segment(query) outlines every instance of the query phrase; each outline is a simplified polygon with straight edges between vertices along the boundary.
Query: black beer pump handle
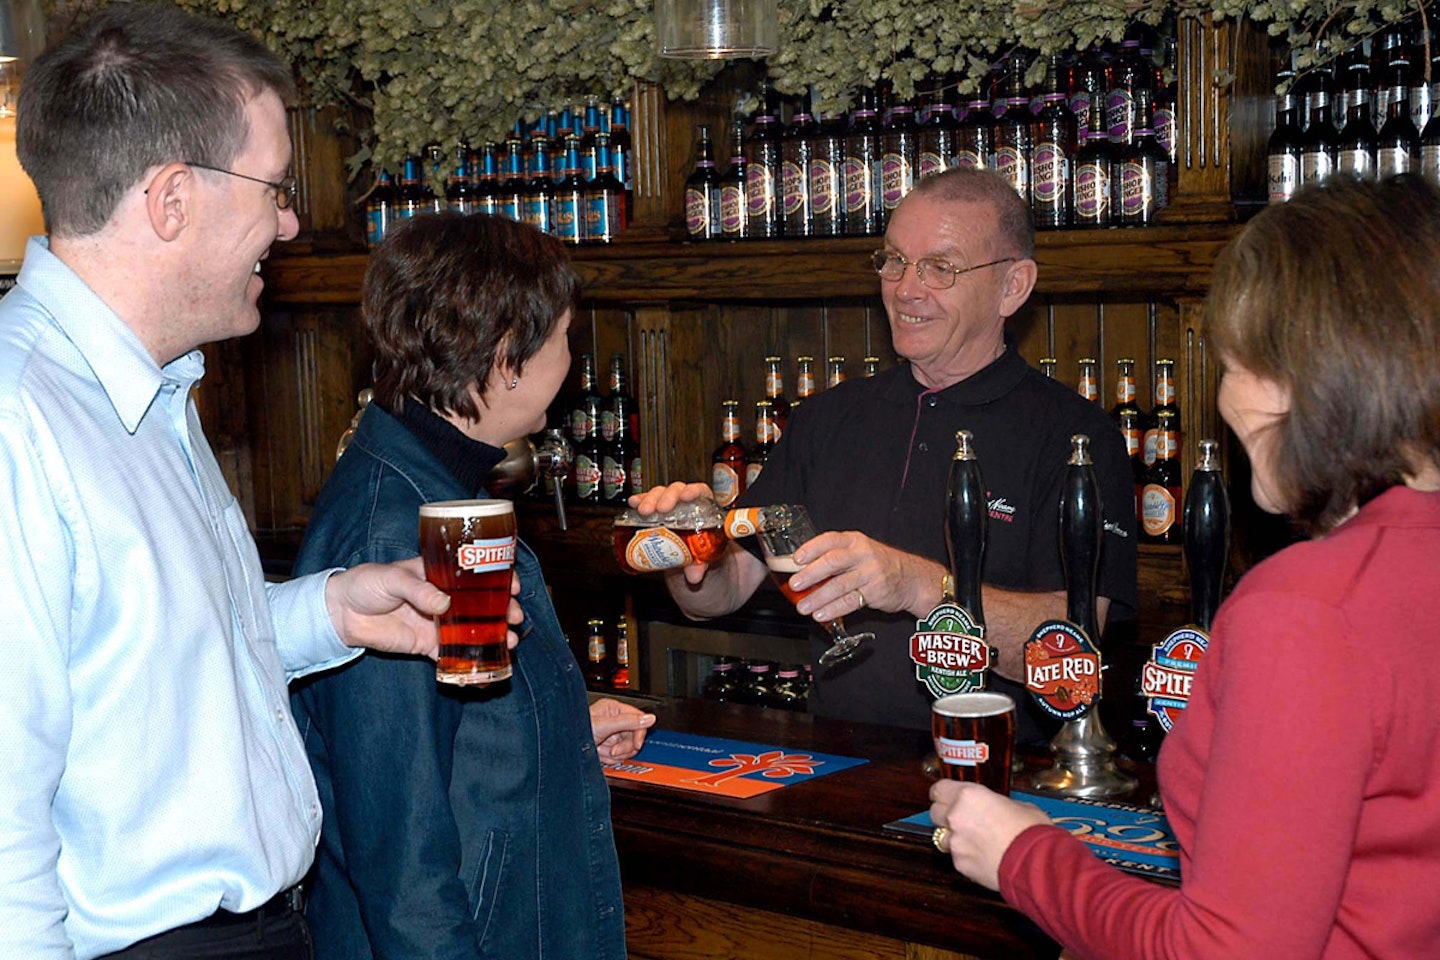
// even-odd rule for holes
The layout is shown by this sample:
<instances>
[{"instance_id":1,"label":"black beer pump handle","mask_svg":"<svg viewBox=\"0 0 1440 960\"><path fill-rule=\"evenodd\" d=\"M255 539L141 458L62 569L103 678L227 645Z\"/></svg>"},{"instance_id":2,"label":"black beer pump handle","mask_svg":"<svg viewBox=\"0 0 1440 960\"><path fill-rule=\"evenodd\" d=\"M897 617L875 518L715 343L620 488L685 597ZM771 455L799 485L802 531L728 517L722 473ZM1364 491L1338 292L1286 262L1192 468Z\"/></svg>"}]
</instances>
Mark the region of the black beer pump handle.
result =
<instances>
[{"instance_id":1,"label":"black beer pump handle","mask_svg":"<svg viewBox=\"0 0 1440 960\"><path fill-rule=\"evenodd\" d=\"M1229 549L1230 525L1230 506L1219 462L1218 443L1213 440L1201 440L1199 464L1193 474L1184 507L1183 530L1183 548L1190 576L1192 621L1208 633L1220 602Z\"/></svg>"},{"instance_id":2,"label":"black beer pump handle","mask_svg":"<svg viewBox=\"0 0 1440 960\"><path fill-rule=\"evenodd\" d=\"M955 594L955 602L969 613L976 623L984 623L981 597L982 569L987 523L988 503L971 432L966 429L956 433L957 448L950 468L947 487L945 536Z\"/></svg>"},{"instance_id":3,"label":"black beer pump handle","mask_svg":"<svg viewBox=\"0 0 1440 960\"><path fill-rule=\"evenodd\" d=\"M1060 508L1060 526L1062 557L1067 589L1067 618L1085 631L1097 645L1099 641L1096 608L1096 585L1103 520L1102 504L1089 450L1089 436L1078 434L1071 437L1072 451L1063 481Z\"/></svg>"}]
</instances>

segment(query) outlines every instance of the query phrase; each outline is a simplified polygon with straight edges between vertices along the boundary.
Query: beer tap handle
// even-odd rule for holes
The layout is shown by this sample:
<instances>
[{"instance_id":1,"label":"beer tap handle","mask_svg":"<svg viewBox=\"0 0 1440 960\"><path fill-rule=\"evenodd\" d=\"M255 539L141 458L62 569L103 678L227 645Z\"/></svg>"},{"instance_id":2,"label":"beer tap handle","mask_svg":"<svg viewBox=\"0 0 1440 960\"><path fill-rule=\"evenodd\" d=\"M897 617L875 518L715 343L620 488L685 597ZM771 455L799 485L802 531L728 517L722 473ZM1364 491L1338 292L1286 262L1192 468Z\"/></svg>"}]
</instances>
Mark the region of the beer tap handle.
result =
<instances>
[{"instance_id":1,"label":"beer tap handle","mask_svg":"<svg viewBox=\"0 0 1440 960\"><path fill-rule=\"evenodd\" d=\"M1062 557L1067 589L1067 616L1070 621L1084 630L1098 646L1098 619L1096 613L1096 581L1103 524L1102 504L1090 454L1088 435L1078 434L1071 437L1072 451L1062 486L1060 526Z\"/></svg>"},{"instance_id":2,"label":"beer tap handle","mask_svg":"<svg viewBox=\"0 0 1440 960\"><path fill-rule=\"evenodd\" d=\"M957 447L950 469L947 487L945 538L954 585L955 602L969 613L976 623L984 624L981 593L983 556L987 530L988 503L975 449L973 434L967 430L959 430L956 435Z\"/></svg>"},{"instance_id":3,"label":"beer tap handle","mask_svg":"<svg viewBox=\"0 0 1440 960\"><path fill-rule=\"evenodd\" d=\"M1220 467L1218 442L1207 439L1199 442L1200 457L1185 501L1183 523L1183 548L1190 576L1192 621L1208 633L1219 605L1229 550L1230 524L1230 506Z\"/></svg>"},{"instance_id":4,"label":"beer tap handle","mask_svg":"<svg viewBox=\"0 0 1440 960\"><path fill-rule=\"evenodd\" d=\"M569 464L572 459L571 446L559 430L551 430L535 453L536 467L541 476L551 480L558 524L561 531L567 531L568 527L563 498L564 481L568 476Z\"/></svg>"}]
</instances>

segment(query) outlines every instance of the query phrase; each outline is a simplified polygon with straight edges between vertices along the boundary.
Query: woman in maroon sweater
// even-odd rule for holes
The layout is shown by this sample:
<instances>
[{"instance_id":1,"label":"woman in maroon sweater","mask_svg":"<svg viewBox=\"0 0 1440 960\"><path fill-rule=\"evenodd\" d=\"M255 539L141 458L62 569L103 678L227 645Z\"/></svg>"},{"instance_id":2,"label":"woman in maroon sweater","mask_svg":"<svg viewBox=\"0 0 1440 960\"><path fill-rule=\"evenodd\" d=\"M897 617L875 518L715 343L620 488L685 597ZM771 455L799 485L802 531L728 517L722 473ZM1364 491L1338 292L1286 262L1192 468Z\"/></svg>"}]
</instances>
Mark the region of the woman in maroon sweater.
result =
<instances>
[{"instance_id":1,"label":"woman in maroon sweater","mask_svg":"<svg viewBox=\"0 0 1440 960\"><path fill-rule=\"evenodd\" d=\"M1166 810L1180 846L1183 883L1178 889L1127 876L1104 864L1036 809L970 784L942 782L932 787L932 815L957 869L1029 914L1078 958L1440 958L1440 704L1430 652L1440 613L1440 309L1440 191L1416 178L1403 176L1377 183L1340 182L1309 189L1259 215L1219 258L1211 291L1207 334L1225 364L1217 405L1250 457L1257 505L1295 518L1313 535L1250 570L1221 610L1187 710L1161 750L1158 773Z\"/></svg>"}]
</instances>

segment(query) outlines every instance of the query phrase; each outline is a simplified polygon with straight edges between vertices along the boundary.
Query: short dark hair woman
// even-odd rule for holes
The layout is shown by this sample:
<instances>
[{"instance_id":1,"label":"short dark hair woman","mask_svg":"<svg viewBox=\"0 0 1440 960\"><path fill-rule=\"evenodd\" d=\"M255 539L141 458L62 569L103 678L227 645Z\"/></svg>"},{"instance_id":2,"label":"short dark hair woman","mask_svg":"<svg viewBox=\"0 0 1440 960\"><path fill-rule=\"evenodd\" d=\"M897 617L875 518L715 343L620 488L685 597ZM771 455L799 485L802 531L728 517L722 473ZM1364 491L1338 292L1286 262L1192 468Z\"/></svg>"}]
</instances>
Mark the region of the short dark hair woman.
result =
<instances>
[{"instance_id":1,"label":"short dark hair woman","mask_svg":"<svg viewBox=\"0 0 1440 960\"><path fill-rule=\"evenodd\" d=\"M1217 404L1251 459L1256 504L1295 517L1314 534L1250 570L1219 612L1188 708L1160 752L1160 789L1181 850L1182 885L1176 890L1124 875L1102 863L1033 808L971 785L943 782L932 787L932 816L958 870L1006 896L1079 957L1409 958L1434 955L1440 940L1440 711L1428 654L1440 610L1440 372L1440 191L1417 177L1403 176L1376 183L1334 180L1261 213L1219 258L1210 295L1208 333L1225 366Z\"/></svg>"},{"instance_id":2,"label":"short dark hair woman","mask_svg":"<svg viewBox=\"0 0 1440 960\"><path fill-rule=\"evenodd\" d=\"M307 909L318 958L543 957L622 959L625 955L621 890L609 818L609 795L597 758L620 759L637 751L652 716L609 699L588 710L579 668L557 623L537 560L522 542L516 556L523 622L511 680L475 692L438 685L429 659L366 656L297 689L294 707L320 787L325 817ZM297 564L297 572L418 554L418 508L423 502L477 497L505 442L538 430L569 369L568 328L579 285L560 242L522 224L499 218L445 214L417 218L398 227L371 253L361 308L376 348L374 397L316 503Z\"/></svg>"}]
</instances>

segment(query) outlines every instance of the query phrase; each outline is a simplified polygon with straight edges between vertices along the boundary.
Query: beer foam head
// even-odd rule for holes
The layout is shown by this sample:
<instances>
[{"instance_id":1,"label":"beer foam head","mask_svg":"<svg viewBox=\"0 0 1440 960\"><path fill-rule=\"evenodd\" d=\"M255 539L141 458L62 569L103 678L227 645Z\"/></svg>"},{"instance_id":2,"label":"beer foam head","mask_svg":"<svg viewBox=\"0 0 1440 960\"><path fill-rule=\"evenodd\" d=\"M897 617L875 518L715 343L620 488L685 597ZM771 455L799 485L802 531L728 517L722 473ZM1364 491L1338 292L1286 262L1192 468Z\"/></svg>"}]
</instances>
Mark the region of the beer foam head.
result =
<instances>
[{"instance_id":1,"label":"beer foam head","mask_svg":"<svg viewBox=\"0 0 1440 960\"><path fill-rule=\"evenodd\" d=\"M455 500L422 504L420 508L420 516L452 519L457 518L495 516L512 513L514 509L513 502L508 500Z\"/></svg>"},{"instance_id":2,"label":"beer foam head","mask_svg":"<svg viewBox=\"0 0 1440 960\"><path fill-rule=\"evenodd\" d=\"M964 717L980 717L997 715L1016 710L1015 701L1007 695L995 692L971 692L954 694L937 700L933 705L933 711L943 716Z\"/></svg>"}]
</instances>

